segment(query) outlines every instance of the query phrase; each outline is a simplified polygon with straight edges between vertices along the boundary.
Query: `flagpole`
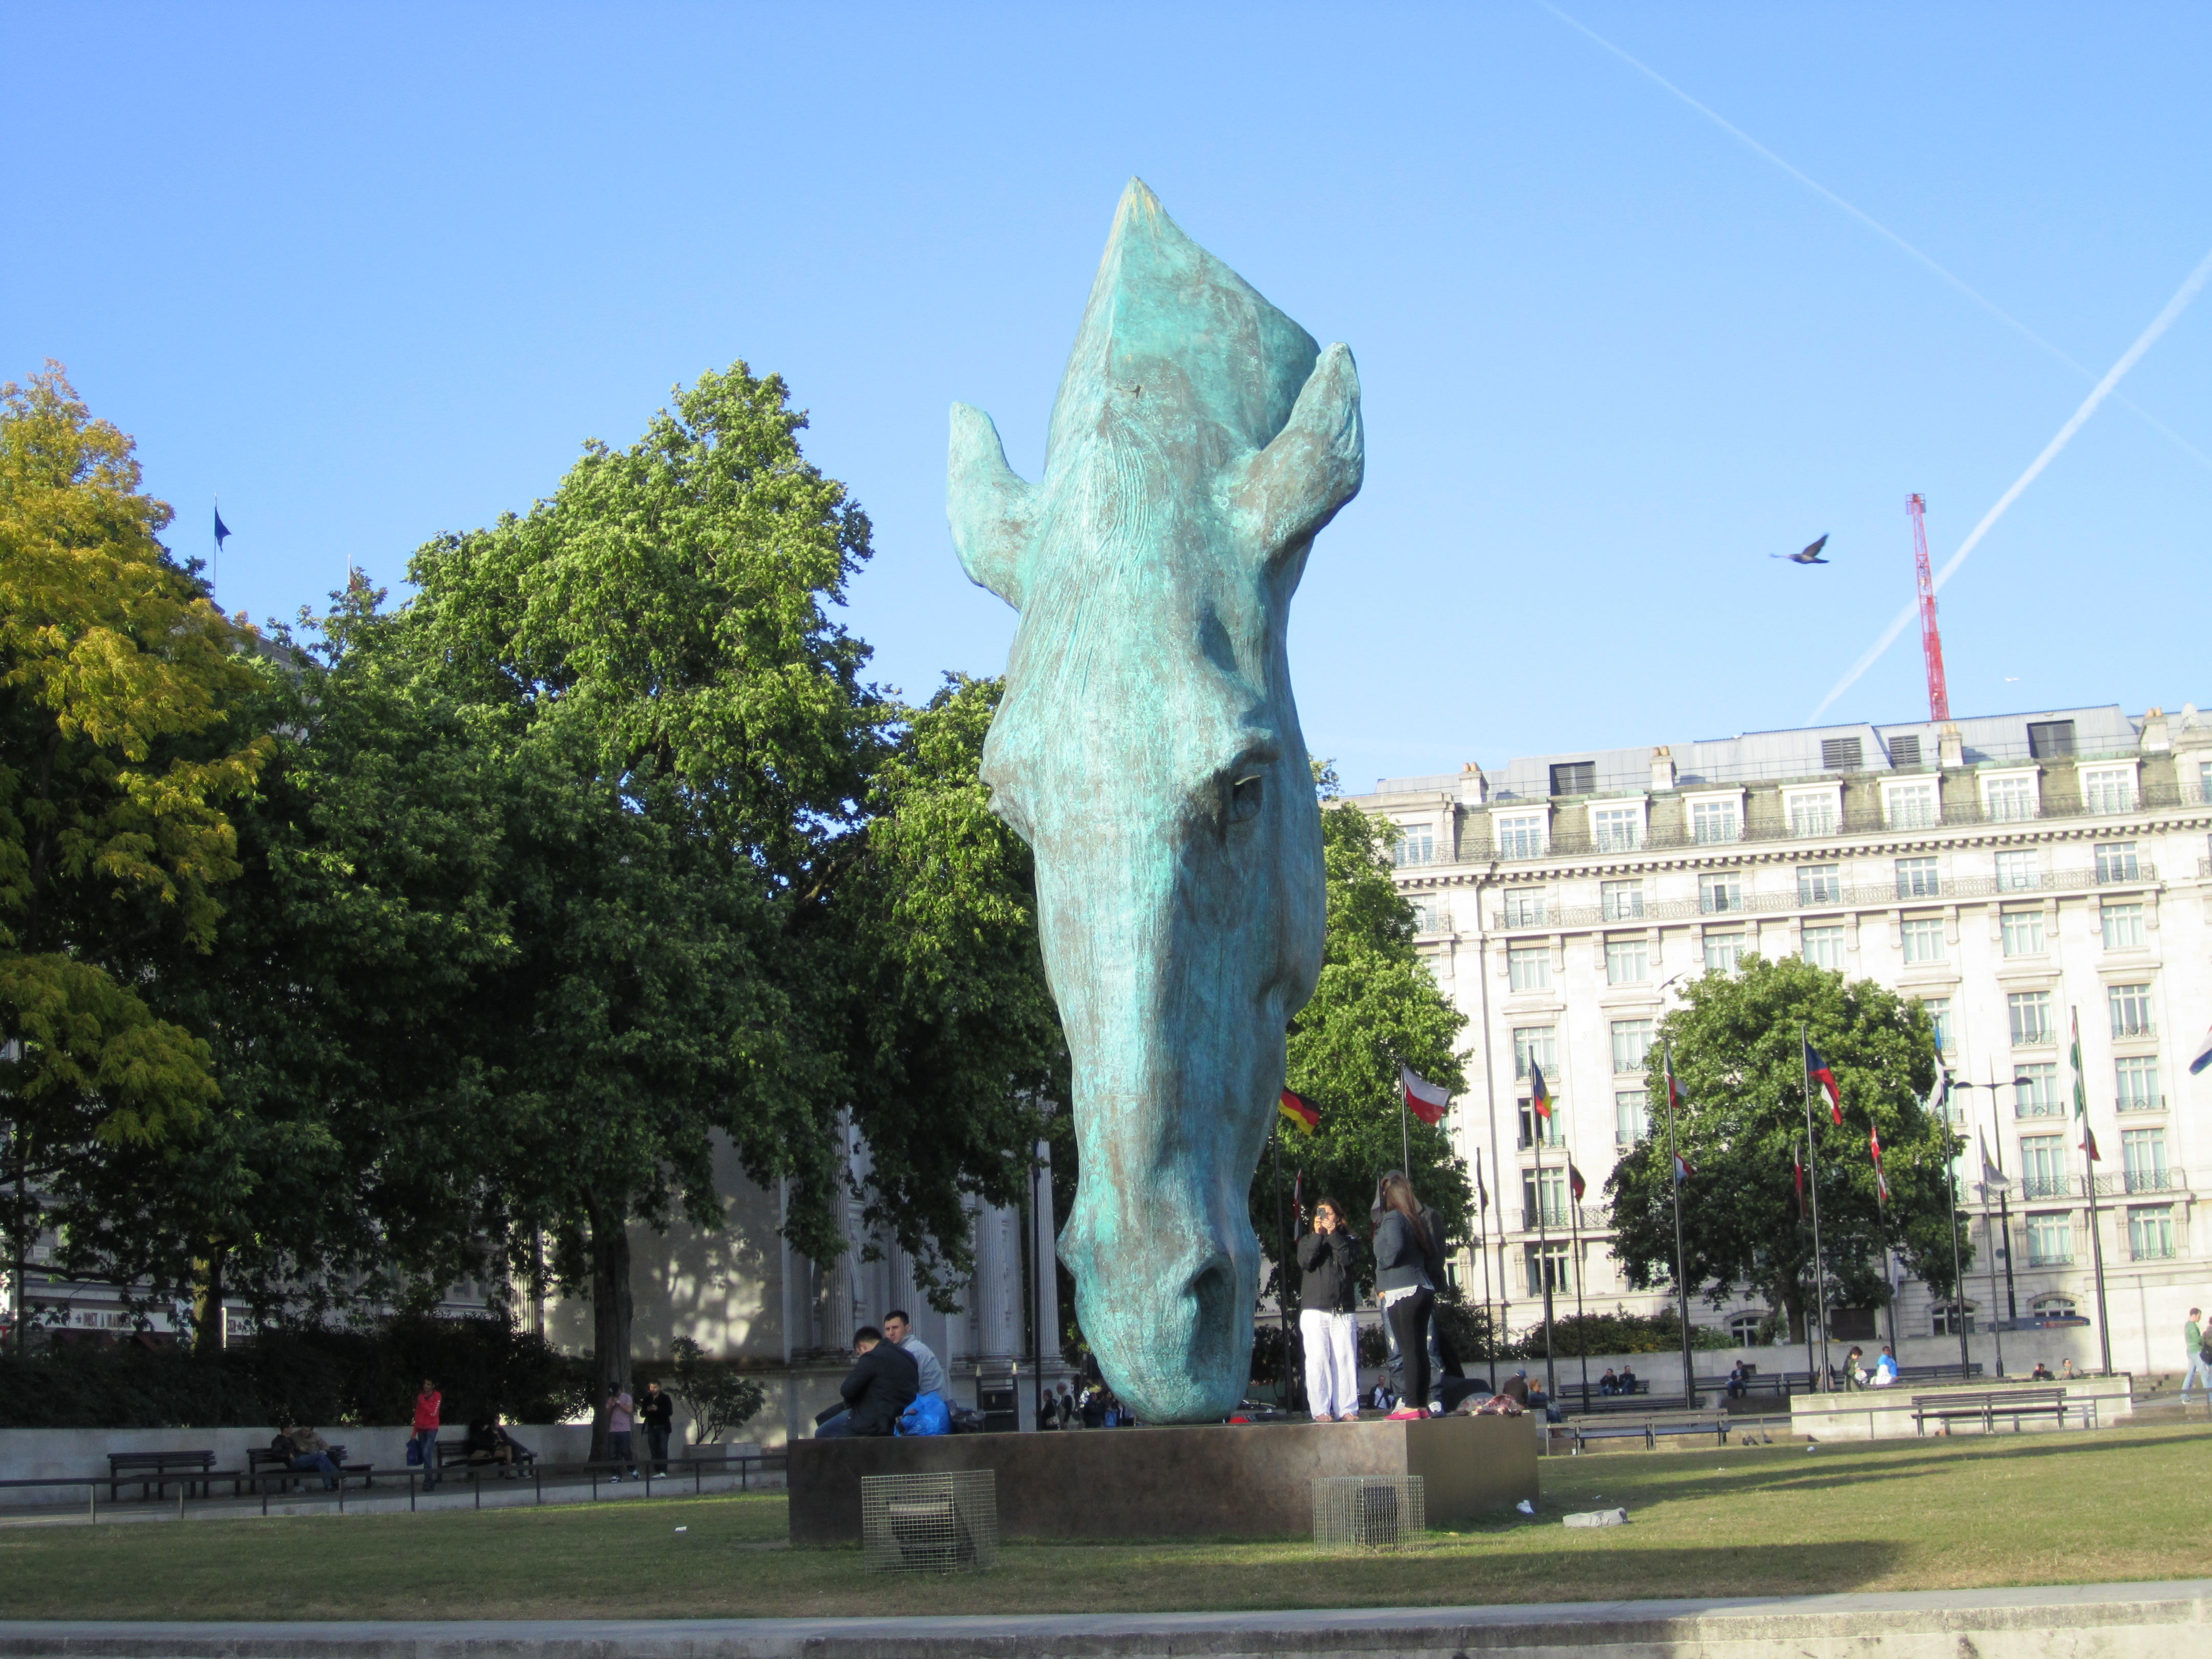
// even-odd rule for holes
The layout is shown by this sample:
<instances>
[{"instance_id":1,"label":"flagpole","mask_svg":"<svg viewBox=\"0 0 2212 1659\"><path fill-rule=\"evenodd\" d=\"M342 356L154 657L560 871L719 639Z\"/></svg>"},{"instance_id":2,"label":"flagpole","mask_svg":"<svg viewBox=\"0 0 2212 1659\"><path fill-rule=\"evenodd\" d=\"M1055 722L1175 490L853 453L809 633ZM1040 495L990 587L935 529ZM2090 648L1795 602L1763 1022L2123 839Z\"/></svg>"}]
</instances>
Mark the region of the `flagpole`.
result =
<instances>
[{"instance_id":1,"label":"flagpole","mask_svg":"<svg viewBox=\"0 0 2212 1659\"><path fill-rule=\"evenodd\" d=\"M1486 1223L1487 1195L1483 1179L1480 1149L1478 1146L1477 1152L1479 1246L1482 1266L1486 1354L1490 1384L1492 1393L1496 1391L1495 1367L1498 1330L1492 1321L1490 1261L1487 1251Z\"/></svg>"},{"instance_id":2,"label":"flagpole","mask_svg":"<svg viewBox=\"0 0 2212 1659\"><path fill-rule=\"evenodd\" d=\"M1279 1243L1277 1265L1279 1317L1282 1336L1281 1395L1286 1413L1292 1404L1292 1358L1288 1314L1289 1243L1284 1216L1284 1196L1280 1183L1281 1117L1279 1111L1270 1130L1272 1180L1277 1199Z\"/></svg>"},{"instance_id":3,"label":"flagpole","mask_svg":"<svg viewBox=\"0 0 2212 1659\"><path fill-rule=\"evenodd\" d=\"M1808 1176L1814 1249L1814 1313L1819 1322L1819 1372L1814 1380L1814 1392L1827 1392L1830 1370L1826 1317L1825 1273L1818 1206L1817 1142L1813 1110L1813 1079L1810 1065L1809 1036L1806 1023L1801 1020L1801 1064L1803 1069L1808 1134Z\"/></svg>"},{"instance_id":4,"label":"flagpole","mask_svg":"<svg viewBox=\"0 0 2212 1659\"><path fill-rule=\"evenodd\" d=\"M1577 1328L1577 1352L1580 1360L1581 1386L1583 1412L1589 1410L1589 1388L1587 1363L1588 1328L1584 1321L1583 1289L1579 1247L1579 1196L1573 1192L1573 1176L1575 1167L1569 1150L1567 1162L1570 1176L1569 1184L1571 1232L1571 1258L1577 1279L1576 1291Z\"/></svg>"},{"instance_id":5,"label":"flagpole","mask_svg":"<svg viewBox=\"0 0 2212 1659\"><path fill-rule=\"evenodd\" d=\"M1954 1322L1960 1340L1962 1382L1970 1379L1970 1361L1966 1328L1966 1297L1960 1236L1957 1164L1964 1151L1963 1141L1958 1157L1945 1160L1950 1205L1949 1222L1953 1245L1954 1301ZM1938 1058L1938 1099L1947 1129L1950 1127L1948 1110L1952 1082L1948 1070Z\"/></svg>"},{"instance_id":6,"label":"flagpole","mask_svg":"<svg viewBox=\"0 0 2212 1659\"><path fill-rule=\"evenodd\" d=\"M1805 1325L1805 1337L1808 1361L1808 1392L1819 1392L1818 1374L1814 1348L1814 1324L1808 1314ZM1806 1218L1806 1212L1801 1195L1799 1206L1800 1212L1799 1217L1800 1225L1803 1224Z\"/></svg>"},{"instance_id":7,"label":"flagpole","mask_svg":"<svg viewBox=\"0 0 2212 1659\"><path fill-rule=\"evenodd\" d=\"M1555 1321L1553 1304L1553 1265L1549 1255L1543 1184L1542 1146L1549 1123L1548 1115L1535 1111L1532 1097L1529 1119L1534 1146L1536 1178L1534 1190L1540 1245L1539 1258L1544 1299L1547 1344L1546 1364L1546 1391L1547 1401L1556 1398L1555 1368Z\"/></svg>"},{"instance_id":8,"label":"flagpole","mask_svg":"<svg viewBox=\"0 0 2212 1659\"><path fill-rule=\"evenodd\" d=\"M1685 1409L1694 1410L1693 1368L1681 1211L1681 1179L1675 1121L1675 1085L1671 1066L1671 1042L1662 1048L1662 1072L1667 1085L1665 1105L1668 1133L1668 1175L1672 1194L1675 1253L1675 1271L1683 1347Z\"/></svg>"},{"instance_id":9,"label":"flagpole","mask_svg":"<svg viewBox=\"0 0 2212 1659\"><path fill-rule=\"evenodd\" d=\"M2077 1006L2070 1007L2072 1043L2069 1056L2074 1076L2077 1121L2082 1131L2081 1141L2097 1300L2102 1375L2110 1376L2112 1370L2100 1206L2097 1203L2094 1139L2087 1118L2087 1095L2082 1067Z\"/></svg>"}]
</instances>

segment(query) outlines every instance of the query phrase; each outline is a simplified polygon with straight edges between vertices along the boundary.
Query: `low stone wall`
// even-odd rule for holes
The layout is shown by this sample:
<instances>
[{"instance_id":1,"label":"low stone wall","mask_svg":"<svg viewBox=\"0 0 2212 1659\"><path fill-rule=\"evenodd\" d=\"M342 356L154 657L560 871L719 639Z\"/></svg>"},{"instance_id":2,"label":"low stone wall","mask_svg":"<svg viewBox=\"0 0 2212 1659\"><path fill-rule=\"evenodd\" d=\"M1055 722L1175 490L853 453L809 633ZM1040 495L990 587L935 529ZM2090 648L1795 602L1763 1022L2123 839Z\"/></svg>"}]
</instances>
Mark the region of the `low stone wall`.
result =
<instances>
[{"instance_id":1,"label":"low stone wall","mask_svg":"<svg viewBox=\"0 0 2212 1659\"><path fill-rule=\"evenodd\" d=\"M2064 1389L2069 1409L2063 1426L2076 1430L2087 1426L2092 1406L2098 1427L2112 1427L2132 1415L2132 1377L2124 1373L2107 1377L2075 1378L2063 1382L2030 1383L2010 1378L2003 1382L1911 1384L1791 1399L1790 1432L1820 1440L1910 1438L1921 1432L1913 1421L1914 1396L1952 1393L2005 1394L2033 1389ZM2021 1433L2062 1427L2056 1417L2022 1418L2018 1425ZM1983 1433L1980 1422L1957 1421L1952 1425L1953 1435ZM1999 1411L1996 1416L1996 1431L2009 1435L2014 1425ZM1941 1425L1929 1423L1925 1432L1936 1435Z\"/></svg>"}]
</instances>

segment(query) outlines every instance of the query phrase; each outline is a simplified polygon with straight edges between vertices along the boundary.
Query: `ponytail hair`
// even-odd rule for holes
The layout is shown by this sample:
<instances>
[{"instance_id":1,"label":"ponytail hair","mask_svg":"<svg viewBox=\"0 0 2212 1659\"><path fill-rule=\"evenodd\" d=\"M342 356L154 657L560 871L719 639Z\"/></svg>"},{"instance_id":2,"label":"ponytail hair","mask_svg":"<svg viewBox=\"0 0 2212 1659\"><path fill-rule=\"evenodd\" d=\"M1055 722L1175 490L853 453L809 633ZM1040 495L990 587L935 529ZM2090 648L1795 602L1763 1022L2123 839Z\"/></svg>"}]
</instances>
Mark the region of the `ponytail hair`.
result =
<instances>
[{"instance_id":1,"label":"ponytail hair","mask_svg":"<svg viewBox=\"0 0 2212 1659\"><path fill-rule=\"evenodd\" d=\"M1378 1199L1382 1207L1397 1212L1405 1218L1425 1252L1434 1249L1428 1225L1409 1182L1403 1174L1394 1170L1382 1177L1378 1188Z\"/></svg>"}]
</instances>

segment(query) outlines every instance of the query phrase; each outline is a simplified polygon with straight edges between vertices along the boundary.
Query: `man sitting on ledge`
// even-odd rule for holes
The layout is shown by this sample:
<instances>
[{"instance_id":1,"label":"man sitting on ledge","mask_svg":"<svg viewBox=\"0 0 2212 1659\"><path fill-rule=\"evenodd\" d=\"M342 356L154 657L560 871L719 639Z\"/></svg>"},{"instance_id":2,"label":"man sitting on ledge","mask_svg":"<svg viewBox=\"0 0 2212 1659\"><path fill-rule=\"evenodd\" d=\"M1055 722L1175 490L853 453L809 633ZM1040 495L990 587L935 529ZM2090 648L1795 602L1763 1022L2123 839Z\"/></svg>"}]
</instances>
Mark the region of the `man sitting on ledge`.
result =
<instances>
[{"instance_id":1,"label":"man sitting on ledge","mask_svg":"<svg viewBox=\"0 0 2212 1659\"><path fill-rule=\"evenodd\" d=\"M854 1334L855 1364L839 1385L846 1407L817 1424L815 1437L888 1437L893 1433L901 1415L919 1393L919 1370L914 1358L895 1345L885 1341L882 1332L873 1327L863 1327Z\"/></svg>"}]
</instances>

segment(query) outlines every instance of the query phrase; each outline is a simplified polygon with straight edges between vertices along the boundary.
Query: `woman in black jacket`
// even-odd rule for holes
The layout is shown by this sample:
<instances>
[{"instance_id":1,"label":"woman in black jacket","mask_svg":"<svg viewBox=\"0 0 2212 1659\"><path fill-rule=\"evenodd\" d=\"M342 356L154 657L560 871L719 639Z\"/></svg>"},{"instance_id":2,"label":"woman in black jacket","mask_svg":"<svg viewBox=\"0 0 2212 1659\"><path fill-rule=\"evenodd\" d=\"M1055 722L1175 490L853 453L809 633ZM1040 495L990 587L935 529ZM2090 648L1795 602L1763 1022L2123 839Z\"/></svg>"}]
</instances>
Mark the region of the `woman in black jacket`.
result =
<instances>
[{"instance_id":1,"label":"woman in black jacket","mask_svg":"<svg viewBox=\"0 0 2212 1659\"><path fill-rule=\"evenodd\" d=\"M1313 1231L1298 1240L1295 1254L1302 1273L1300 1325L1310 1409L1315 1422L1358 1420L1355 1306L1358 1246L1339 1206L1325 1199L1316 1206Z\"/></svg>"},{"instance_id":2,"label":"woman in black jacket","mask_svg":"<svg viewBox=\"0 0 2212 1659\"><path fill-rule=\"evenodd\" d=\"M1427 1417L1430 1380L1428 1339L1435 1304L1435 1288L1443 1277L1441 1243L1433 1212L1423 1210L1405 1176L1394 1171L1382 1178L1377 1194L1378 1223L1374 1238L1377 1295L1397 1343L1404 1364L1404 1386L1398 1408L1389 1414L1393 1419Z\"/></svg>"}]
</instances>

